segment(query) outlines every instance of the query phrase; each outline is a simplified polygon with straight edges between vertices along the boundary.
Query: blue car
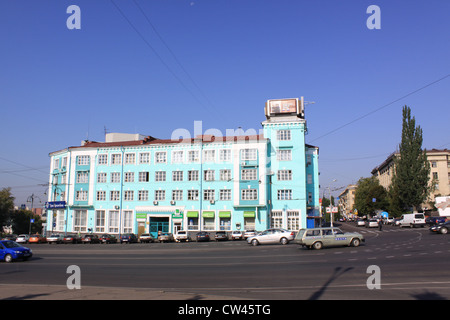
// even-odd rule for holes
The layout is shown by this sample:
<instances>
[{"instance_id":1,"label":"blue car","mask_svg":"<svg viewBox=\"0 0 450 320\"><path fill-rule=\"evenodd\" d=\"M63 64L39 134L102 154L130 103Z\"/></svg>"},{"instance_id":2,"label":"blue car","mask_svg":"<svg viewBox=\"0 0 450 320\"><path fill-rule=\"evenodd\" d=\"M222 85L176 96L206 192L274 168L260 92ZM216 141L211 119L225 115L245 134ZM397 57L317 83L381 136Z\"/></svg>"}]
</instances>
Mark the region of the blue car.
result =
<instances>
[{"instance_id":1,"label":"blue car","mask_svg":"<svg viewBox=\"0 0 450 320\"><path fill-rule=\"evenodd\" d=\"M27 260L32 257L32 250L28 248L24 247L17 243L13 241L7 240L1 240L0 243L0 260L3 260L8 263L14 261L12 260L20 259Z\"/></svg>"}]
</instances>

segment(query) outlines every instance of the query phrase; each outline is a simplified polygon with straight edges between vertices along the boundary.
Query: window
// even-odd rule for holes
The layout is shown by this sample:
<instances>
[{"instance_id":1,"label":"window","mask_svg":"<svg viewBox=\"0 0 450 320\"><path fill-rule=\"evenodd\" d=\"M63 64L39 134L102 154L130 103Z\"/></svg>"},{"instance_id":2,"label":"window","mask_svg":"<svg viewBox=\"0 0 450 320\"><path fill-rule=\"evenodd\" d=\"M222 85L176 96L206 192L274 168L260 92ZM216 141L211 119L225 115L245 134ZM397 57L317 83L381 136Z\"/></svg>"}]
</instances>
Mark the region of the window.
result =
<instances>
[{"instance_id":1,"label":"window","mask_svg":"<svg viewBox=\"0 0 450 320\"><path fill-rule=\"evenodd\" d=\"M300 220L300 216L299 211L293 210L287 210L287 229L290 230L299 230L299 229L300 223L299 225Z\"/></svg>"},{"instance_id":2,"label":"window","mask_svg":"<svg viewBox=\"0 0 450 320\"><path fill-rule=\"evenodd\" d=\"M77 183L88 183L89 181L89 173L87 172L77 172L76 184Z\"/></svg>"},{"instance_id":3,"label":"window","mask_svg":"<svg viewBox=\"0 0 450 320\"><path fill-rule=\"evenodd\" d=\"M227 161L231 161L231 149L222 149L220 150L219 151L219 160L223 162Z\"/></svg>"},{"instance_id":4,"label":"window","mask_svg":"<svg viewBox=\"0 0 450 320\"><path fill-rule=\"evenodd\" d=\"M187 193L187 197L188 199L186 200L193 200L191 201L199 200L199 190L188 190Z\"/></svg>"},{"instance_id":5,"label":"window","mask_svg":"<svg viewBox=\"0 0 450 320\"><path fill-rule=\"evenodd\" d=\"M86 232L87 220L87 210L75 210L74 213L74 224L73 231L78 232Z\"/></svg>"},{"instance_id":6,"label":"window","mask_svg":"<svg viewBox=\"0 0 450 320\"><path fill-rule=\"evenodd\" d=\"M292 180L292 170L278 170L277 175L277 179L280 181L285 181Z\"/></svg>"},{"instance_id":7,"label":"window","mask_svg":"<svg viewBox=\"0 0 450 320\"><path fill-rule=\"evenodd\" d=\"M215 162L215 150L204 150L203 157L203 162Z\"/></svg>"},{"instance_id":8,"label":"window","mask_svg":"<svg viewBox=\"0 0 450 320\"><path fill-rule=\"evenodd\" d=\"M98 173L97 176L97 183L106 183L107 181L107 173Z\"/></svg>"},{"instance_id":9,"label":"window","mask_svg":"<svg viewBox=\"0 0 450 320\"><path fill-rule=\"evenodd\" d=\"M257 149L242 149L241 152L241 160L257 160Z\"/></svg>"},{"instance_id":10,"label":"window","mask_svg":"<svg viewBox=\"0 0 450 320\"><path fill-rule=\"evenodd\" d=\"M128 153L126 154L125 155L125 164L135 164L135 153Z\"/></svg>"},{"instance_id":11,"label":"window","mask_svg":"<svg viewBox=\"0 0 450 320\"><path fill-rule=\"evenodd\" d=\"M120 199L120 191L117 191L113 190L115 191L110 191L110 201L119 201Z\"/></svg>"},{"instance_id":12,"label":"window","mask_svg":"<svg viewBox=\"0 0 450 320\"><path fill-rule=\"evenodd\" d=\"M149 164L150 162L150 153L140 153L139 156L139 163L142 164Z\"/></svg>"},{"instance_id":13,"label":"window","mask_svg":"<svg viewBox=\"0 0 450 320\"><path fill-rule=\"evenodd\" d=\"M121 163L121 154L112 154L111 157L111 165L120 165Z\"/></svg>"},{"instance_id":14,"label":"window","mask_svg":"<svg viewBox=\"0 0 450 320\"><path fill-rule=\"evenodd\" d=\"M120 180L120 172L112 172L111 175L111 183L118 183L122 182Z\"/></svg>"},{"instance_id":15,"label":"window","mask_svg":"<svg viewBox=\"0 0 450 320\"><path fill-rule=\"evenodd\" d=\"M126 190L125 192L124 190L124 201L133 201L134 199L134 191L130 190Z\"/></svg>"},{"instance_id":16,"label":"window","mask_svg":"<svg viewBox=\"0 0 450 320\"><path fill-rule=\"evenodd\" d=\"M88 160L90 160L90 156L86 155L81 155L83 156L78 156L77 159L77 164L80 166L85 165L89 165L90 161Z\"/></svg>"},{"instance_id":17,"label":"window","mask_svg":"<svg viewBox=\"0 0 450 320\"><path fill-rule=\"evenodd\" d=\"M135 178L134 180L134 172L126 172L124 175L124 182L134 182Z\"/></svg>"},{"instance_id":18,"label":"window","mask_svg":"<svg viewBox=\"0 0 450 320\"><path fill-rule=\"evenodd\" d=\"M119 211L117 210L112 210L110 211L109 212L109 225L108 232L113 233L118 233L119 231Z\"/></svg>"},{"instance_id":19,"label":"window","mask_svg":"<svg viewBox=\"0 0 450 320\"><path fill-rule=\"evenodd\" d=\"M271 227L274 228L282 228L283 222L282 211L280 210L273 210L271 213Z\"/></svg>"},{"instance_id":20,"label":"window","mask_svg":"<svg viewBox=\"0 0 450 320\"><path fill-rule=\"evenodd\" d=\"M167 154L164 150L164 152L155 152L155 163L166 163L167 161Z\"/></svg>"},{"instance_id":21,"label":"window","mask_svg":"<svg viewBox=\"0 0 450 320\"><path fill-rule=\"evenodd\" d=\"M65 157L63 158L62 159L62 163L61 167L63 168L67 167L67 159L69 158Z\"/></svg>"},{"instance_id":22,"label":"window","mask_svg":"<svg viewBox=\"0 0 450 320\"><path fill-rule=\"evenodd\" d=\"M139 182L149 182L149 172L139 172Z\"/></svg>"},{"instance_id":23,"label":"window","mask_svg":"<svg viewBox=\"0 0 450 320\"><path fill-rule=\"evenodd\" d=\"M277 199L280 200L292 200L292 190L290 189L286 189L282 190L278 190L277 193Z\"/></svg>"},{"instance_id":24,"label":"window","mask_svg":"<svg viewBox=\"0 0 450 320\"><path fill-rule=\"evenodd\" d=\"M58 159L54 159L53 162L53 169L58 169L59 167L59 157Z\"/></svg>"},{"instance_id":25,"label":"window","mask_svg":"<svg viewBox=\"0 0 450 320\"><path fill-rule=\"evenodd\" d=\"M232 178L231 174L231 170L229 169L223 169L221 170L220 171L220 180L223 181L230 181Z\"/></svg>"},{"instance_id":26,"label":"window","mask_svg":"<svg viewBox=\"0 0 450 320\"><path fill-rule=\"evenodd\" d=\"M313 183L312 174L308 174L307 177L307 182L308 184L312 184Z\"/></svg>"},{"instance_id":27,"label":"window","mask_svg":"<svg viewBox=\"0 0 450 320\"><path fill-rule=\"evenodd\" d=\"M105 217L106 215L105 210L96 210L95 217L95 232L105 232Z\"/></svg>"},{"instance_id":28,"label":"window","mask_svg":"<svg viewBox=\"0 0 450 320\"><path fill-rule=\"evenodd\" d=\"M183 171L173 171L172 174L172 180L175 181L183 181Z\"/></svg>"},{"instance_id":29,"label":"window","mask_svg":"<svg viewBox=\"0 0 450 320\"><path fill-rule=\"evenodd\" d=\"M164 171L156 171L155 174L155 181L158 182L166 181L166 172Z\"/></svg>"},{"instance_id":30,"label":"window","mask_svg":"<svg viewBox=\"0 0 450 320\"><path fill-rule=\"evenodd\" d=\"M255 169L242 169L241 172L241 180L257 180L257 170Z\"/></svg>"},{"instance_id":31,"label":"window","mask_svg":"<svg viewBox=\"0 0 450 320\"><path fill-rule=\"evenodd\" d=\"M87 201L88 199L88 191L76 191L76 196L75 200L78 201Z\"/></svg>"},{"instance_id":32,"label":"window","mask_svg":"<svg viewBox=\"0 0 450 320\"><path fill-rule=\"evenodd\" d=\"M172 200L175 201L182 201L183 199L183 190L172 190Z\"/></svg>"},{"instance_id":33,"label":"window","mask_svg":"<svg viewBox=\"0 0 450 320\"><path fill-rule=\"evenodd\" d=\"M431 167L436 168L437 168L437 162L435 161L431 161Z\"/></svg>"},{"instance_id":34,"label":"window","mask_svg":"<svg viewBox=\"0 0 450 320\"><path fill-rule=\"evenodd\" d=\"M291 130L278 130L277 133L277 139L278 141L282 141L291 140Z\"/></svg>"},{"instance_id":35,"label":"window","mask_svg":"<svg viewBox=\"0 0 450 320\"><path fill-rule=\"evenodd\" d=\"M183 158L184 152L182 151L173 151L172 154L172 163L181 163L183 162Z\"/></svg>"},{"instance_id":36,"label":"window","mask_svg":"<svg viewBox=\"0 0 450 320\"><path fill-rule=\"evenodd\" d=\"M138 201L148 201L148 190L139 190L138 193Z\"/></svg>"},{"instance_id":37,"label":"window","mask_svg":"<svg viewBox=\"0 0 450 320\"><path fill-rule=\"evenodd\" d=\"M165 190L155 190L155 200L158 201L164 201L165 199Z\"/></svg>"},{"instance_id":38,"label":"window","mask_svg":"<svg viewBox=\"0 0 450 320\"><path fill-rule=\"evenodd\" d=\"M233 200L231 198L231 189L221 189L219 195L219 199L225 201L229 201Z\"/></svg>"},{"instance_id":39,"label":"window","mask_svg":"<svg viewBox=\"0 0 450 320\"><path fill-rule=\"evenodd\" d=\"M107 165L108 163L108 155L106 154L101 154L99 155L98 156L98 165Z\"/></svg>"},{"instance_id":40,"label":"window","mask_svg":"<svg viewBox=\"0 0 450 320\"><path fill-rule=\"evenodd\" d=\"M291 150L278 150L277 155L277 160L282 161L288 161L292 160L292 154Z\"/></svg>"},{"instance_id":41,"label":"window","mask_svg":"<svg viewBox=\"0 0 450 320\"><path fill-rule=\"evenodd\" d=\"M433 179L438 180L438 172L433 172L432 175Z\"/></svg>"},{"instance_id":42,"label":"window","mask_svg":"<svg viewBox=\"0 0 450 320\"><path fill-rule=\"evenodd\" d=\"M204 190L203 200L210 201L215 200L215 190L213 189L206 189L208 190Z\"/></svg>"},{"instance_id":43,"label":"window","mask_svg":"<svg viewBox=\"0 0 450 320\"><path fill-rule=\"evenodd\" d=\"M199 162L199 151L197 150L190 150L192 151L188 151L188 161L191 162Z\"/></svg>"},{"instance_id":44,"label":"window","mask_svg":"<svg viewBox=\"0 0 450 320\"><path fill-rule=\"evenodd\" d=\"M204 180L207 181L214 181L214 179L215 171L213 170L204 170Z\"/></svg>"},{"instance_id":45,"label":"window","mask_svg":"<svg viewBox=\"0 0 450 320\"><path fill-rule=\"evenodd\" d=\"M124 210L123 213L123 232L126 233L132 233L133 229L133 211L129 210Z\"/></svg>"},{"instance_id":46,"label":"window","mask_svg":"<svg viewBox=\"0 0 450 320\"><path fill-rule=\"evenodd\" d=\"M258 198L257 189L242 189L241 192L241 200L257 200Z\"/></svg>"},{"instance_id":47,"label":"window","mask_svg":"<svg viewBox=\"0 0 450 320\"><path fill-rule=\"evenodd\" d=\"M188 181L198 181L199 179L199 171L197 170L190 170L192 171L188 171Z\"/></svg>"},{"instance_id":48,"label":"window","mask_svg":"<svg viewBox=\"0 0 450 320\"><path fill-rule=\"evenodd\" d=\"M97 191L97 195L96 200L99 201L106 201L106 191Z\"/></svg>"}]
</instances>

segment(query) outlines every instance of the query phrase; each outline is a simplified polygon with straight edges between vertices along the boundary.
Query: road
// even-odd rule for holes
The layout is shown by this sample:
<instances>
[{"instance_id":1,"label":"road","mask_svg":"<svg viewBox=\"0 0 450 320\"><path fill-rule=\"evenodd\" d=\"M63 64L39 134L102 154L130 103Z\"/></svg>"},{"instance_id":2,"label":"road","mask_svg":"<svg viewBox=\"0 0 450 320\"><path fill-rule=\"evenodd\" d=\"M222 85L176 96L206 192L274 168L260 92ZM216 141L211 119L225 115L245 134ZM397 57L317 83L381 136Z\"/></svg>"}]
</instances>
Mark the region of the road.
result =
<instances>
[{"instance_id":1,"label":"road","mask_svg":"<svg viewBox=\"0 0 450 320\"><path fill-rule=\"evenodd\" d=\"M11 286L15 288L14 295L1 289L0 298L26 298L31 289L36 293L47 285L62 288L59 292L64 292L68 276L67 267L74 264L80 267L82 289L77 292L94 288L105 290L147 290L162 293L174 299L194 298L233 299L310 300L333 299L450 299L450 293L450 248L448 235L431 234L427 228L407 229L385 225L383 230L359 228L351 223L343 223L341 229L349 231L359 230L366 238L366 242L359 247L328 248L317 251L304 249L294 244L282 245L249 246L243 241L196 243L84 245L30 245L35 256L28 262L0 263L1 286ZM367 282L372 273L368 271L369 266L379 266L380 278L380 289L368 289ZM65 295L52 297L57 300Z\"/></svg>"}]
</instances>

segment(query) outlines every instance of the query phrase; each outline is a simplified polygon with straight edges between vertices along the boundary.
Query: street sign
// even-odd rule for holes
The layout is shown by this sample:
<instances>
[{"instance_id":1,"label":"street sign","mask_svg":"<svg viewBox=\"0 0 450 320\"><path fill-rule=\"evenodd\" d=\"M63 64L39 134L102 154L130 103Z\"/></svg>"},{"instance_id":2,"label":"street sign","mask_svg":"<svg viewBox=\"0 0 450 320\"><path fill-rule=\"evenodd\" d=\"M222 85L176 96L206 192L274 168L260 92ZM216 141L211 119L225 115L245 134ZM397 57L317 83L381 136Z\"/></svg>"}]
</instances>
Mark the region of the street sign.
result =
<instances>
[{"instance_id":1,"label":"street sign","mask_svg":"<svg viewBox=\"0 0 450 320\"><path fill-rule=\"evenodd\" d=\"M35 219L30 219L30 223L34 223L35 221Z\"/></svg>"}]
</instances>

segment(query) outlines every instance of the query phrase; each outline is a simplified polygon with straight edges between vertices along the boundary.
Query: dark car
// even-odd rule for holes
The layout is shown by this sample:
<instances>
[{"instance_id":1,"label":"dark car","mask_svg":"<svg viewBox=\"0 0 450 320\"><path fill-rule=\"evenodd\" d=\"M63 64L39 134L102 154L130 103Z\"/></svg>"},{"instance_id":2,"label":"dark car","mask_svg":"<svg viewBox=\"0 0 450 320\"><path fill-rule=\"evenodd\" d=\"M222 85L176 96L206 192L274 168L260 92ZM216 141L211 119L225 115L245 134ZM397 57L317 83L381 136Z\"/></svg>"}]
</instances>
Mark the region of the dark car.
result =
<instances>
[{"instance_id":1,"label":"dark car","mask_svg":"<svg viewBox=\"0 0 450 320\"><path fill-rule=\"evenodd\" d=\"M13 261L14 260L18 259L27 260L32 257L32 250L28 248L24 247L17 243L13 241L7 240L1 240L0 243L0 260L3 260L8 263Z\"/></svg>"},{"instance_id":2,"label":"dark car","mask_svg":"<svg viewBox=\"0 0 450 320\"><path fill-rule=\"evenodd\" d=\"M73 243L71 244L81 243L81 237L75 234L68 234L63 238L63 242L64 244Z\"/></svg>"},{"instance_id":3,"label":"dark car","mask_svg":"<svg viewBox=\"0 0 450 320\"><path fill-rule=\"evenodd\" d=\"M138 242L138 238L135 234L131 233L125 233L127 234L122 234L120 237L120 243L136 243Z\"/></svg>"},{"instance_id":4,"label":"dark car","mask_svg":"<svg viewBox=\"0 0 450 320\"><path fill-rule=\"evenodd\" d=\"M210 240L210 236L208 232L200 231L202 232L198 232L196 236L197 242L204 241L208 241Z\"/></svg>"},{"instance_id":5,"label":"dark car","mask_svg":"<svg viewBox=\"0 0 450 320\"><path fill-rule=\"evenodd\" d=\"M103 234L100 239L101 239L101 242L104 243L108 244L112 243L116 243L117 242L117 238L113 235L109 234Z\"/></svg>"},{"instance_id":6,"label":"dark car","mask_svg":"<svg viewBox=\"0 0 450 320\"><path fill-rule=\"evenodd\" d=\"M430 229L431 232L441 233L442 234L446 234L449 232L450 228L450 221L447 221L447 222L440 224L432 226Z\"/></svg>"},{"instance_id":7,"label":"dark car","mask_svg":"<svg viewBox=\"0 0 450 320\"><path fill-rule=\"evenodd\" d=\"M217 231L215 235L215 241L228 240L228 237L225 231Z\"/></svg>"},{"instance_id":8,"label":"dark car","mask_svg":"<svg viewBox=\"0 0 450 320\"><path fill-rule=\"evenodd\" d=\"M88 243L92 243L90 244L97 243L101 243L101 241L98 235L92 234L87 234L82 238L82 242L83 244Z\"/></svg>"},{"instance_id":9,"label":"dark car","mask_svg":"<svg viewBox=\"0 0 450 320\"><path fill-rule=\"evenodd\" d=\"M4 240L16 241L17 237L18 236L14 234L11 234L4 236L5 237L1 239Z\"/></svg>"},{"instance_id":10,"label":"dark car","mask_svg":"<svg viewBox=\"0 0 450 320\"><path fill-rule=\"evenodd\" d=\"M439 224L444 223L446 222L447 218L442 216L434 217L427 217L425 221L427 225L432 226Z\"/></svg>"}]
</instances>

